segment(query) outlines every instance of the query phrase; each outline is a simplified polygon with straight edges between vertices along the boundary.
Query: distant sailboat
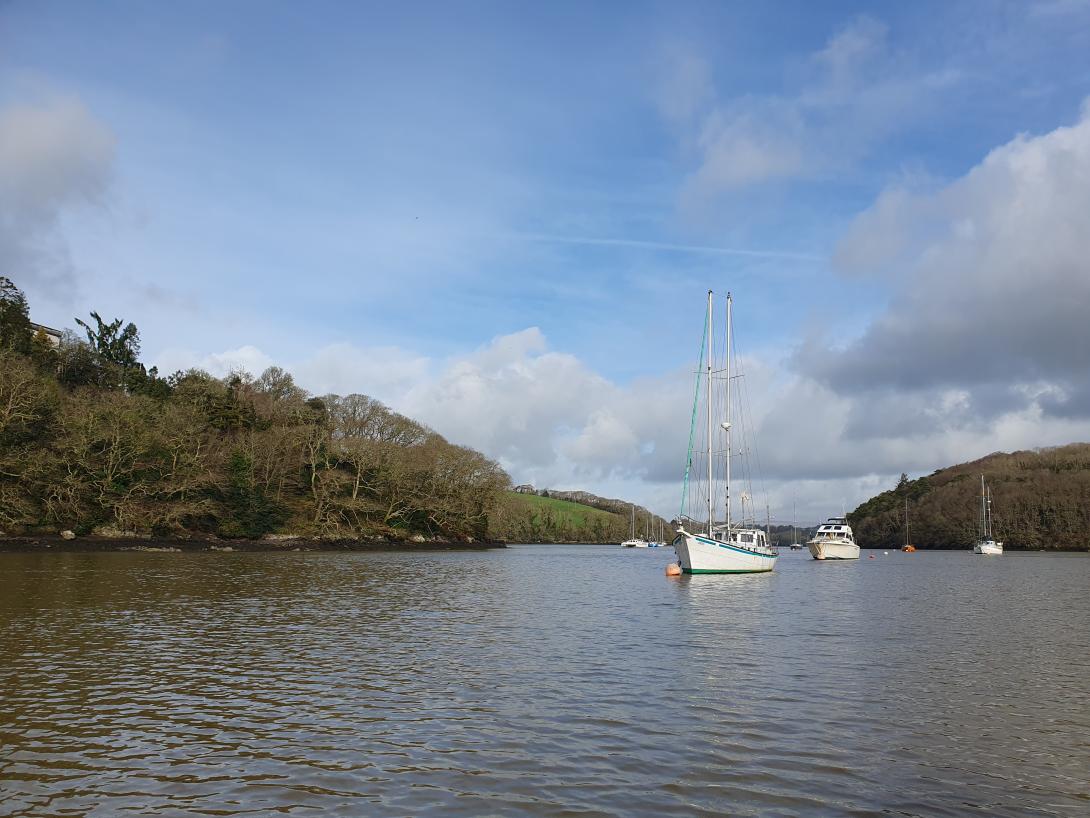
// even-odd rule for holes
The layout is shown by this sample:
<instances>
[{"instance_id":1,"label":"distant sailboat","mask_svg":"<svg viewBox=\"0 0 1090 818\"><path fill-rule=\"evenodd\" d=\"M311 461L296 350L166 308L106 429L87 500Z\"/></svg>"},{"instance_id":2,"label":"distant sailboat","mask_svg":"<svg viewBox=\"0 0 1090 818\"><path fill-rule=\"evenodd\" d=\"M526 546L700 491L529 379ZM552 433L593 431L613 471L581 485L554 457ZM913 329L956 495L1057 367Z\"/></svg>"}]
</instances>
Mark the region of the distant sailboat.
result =
<instances>
[{"instance_id":1,"label":"distant sailboat","mask_svg":"<svg viewBox=\"0 0 1090 818\"><path fill-rule=\"evenodd\" d=\"M631 503L631 515L630 538L620 544L626 547L648 547L648 543L642 538L635 537L635 505Z\"/></svg>"},{"instance_id":2,"label":"distant sailboat","mask_svg":"<svg viewBox=\"0 0 1090 818\"><path fill-rule=\"evenodd\" d=\"M793 500L792 535L792 541L790 545L790 550L801 550L802 546L798 541L796 523L796 504Z\"/></svg>"},{"instance_id":3,"label":"distant sailboat","mask_svg":"<svg viewBox=\"0 0 1090 818\"><path fill-rule=\"evenodd\" d=\"M909 527L908 504L908 500L906 497L905 504L905 545L900 549L904 552L915 552L916 548L909 542Z\"/></svg>"},{"instance_id":4,"label":"distant sailboat","mask_svg":"<svg viewBox=\"0 0 1090 818\"><path fill-rule=\"evenodd\" d=\"M745 522L745 505L748 495L743 491L743 519L740 524L732 520L730 486L732 453L732 376L731 372L732 322L732 298L728 292L726 302L725 375L721 376L713 363L713 292L708 290L705 332L706 354L702 343L701 357L706 356L702 374L705 393L705 435L706 495L688 498L689 476L693 454L693 442L699 405L699 383L695 397L688 461L683 486L682 508L677 535L673 542L682 572L687 574L768 572L774 569L777 554L768 541L767 532ZM706 520L699 522L686 514L686 500L704 505L696 512L706 514ZM724 501L725 520L720 525L715 518L717 497ZM725 409L725 421L715 424L715 415ZM716 450L714 445L717 438L723 441L724 449ZM718 463L724 469L720 480L716 468ZM695 533L702 527L704 533Z\"/></svg>"},{"instance_id":5,"label":"distant sailboat","mask_svg":"<svg viewBox=\"0 0 1090 818\"><path fill-rule=\"evenodd\" d=\"M1003 555L1003 543L994 541L992 526L991 498L990 487L986 487L983 473L981 479L981 535L973 550L974 554L991 555Z\"/></svg>"},{"instance_id":6,"label":"distant sailboat","mask_svg":"<svg viewBox=\"0 0 1090 818\"><path fill-rule=\"evenodd\" d=\"M662 534L662 527L661 520L657 521L652 516L650 526L652 530L651 536L654 537L648 543L648 547L651 548L664 547L666 544L663 539ZM657 535L655 532L656 524L658 528Z\"/></svg>"}]
</instances>

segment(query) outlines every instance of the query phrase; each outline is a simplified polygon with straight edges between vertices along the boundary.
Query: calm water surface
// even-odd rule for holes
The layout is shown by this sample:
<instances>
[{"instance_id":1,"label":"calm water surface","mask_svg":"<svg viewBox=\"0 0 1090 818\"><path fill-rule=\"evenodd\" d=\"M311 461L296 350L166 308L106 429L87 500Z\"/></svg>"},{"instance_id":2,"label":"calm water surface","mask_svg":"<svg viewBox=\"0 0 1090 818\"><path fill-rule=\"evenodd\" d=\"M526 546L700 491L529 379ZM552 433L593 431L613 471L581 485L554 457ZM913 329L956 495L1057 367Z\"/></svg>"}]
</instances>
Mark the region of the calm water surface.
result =
<instances>
[{"instance_id":1,"label":"calm water surface","mask_svg":"<svg viewBox=\"0 0 1090 818\"><path fill-rule=\"evenodd\" d=\"M816 563L804 552L784 552L773 575L664 577L673 549L646 551L594 546L524 546L492 552L397 554L175 554L0 555L0 816L121 815L710 815L715 814L1090 815L1090 556L1010 553L994 559L962 553L876 554L853 563Z\"/></svg>"}]
</instances>

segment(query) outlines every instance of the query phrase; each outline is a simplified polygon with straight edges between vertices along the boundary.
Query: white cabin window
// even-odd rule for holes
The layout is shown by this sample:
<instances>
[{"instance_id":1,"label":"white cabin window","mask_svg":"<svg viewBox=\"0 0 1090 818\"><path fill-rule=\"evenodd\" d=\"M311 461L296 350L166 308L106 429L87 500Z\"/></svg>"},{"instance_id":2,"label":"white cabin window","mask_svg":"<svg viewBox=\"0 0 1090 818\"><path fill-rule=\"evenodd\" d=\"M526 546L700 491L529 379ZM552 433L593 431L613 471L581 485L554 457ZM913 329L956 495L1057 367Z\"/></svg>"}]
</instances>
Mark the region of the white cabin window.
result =
<instances>
[{"instance_id":1,"label":"white cabin window","mask_svg":"<svg viewBox=\"0 0 1090 818\"><path fill-rule=\"evenodd\" d=\"M741 541L747 543L753 543L753 534L741 534Z\"/></svg>"}]
</instances>

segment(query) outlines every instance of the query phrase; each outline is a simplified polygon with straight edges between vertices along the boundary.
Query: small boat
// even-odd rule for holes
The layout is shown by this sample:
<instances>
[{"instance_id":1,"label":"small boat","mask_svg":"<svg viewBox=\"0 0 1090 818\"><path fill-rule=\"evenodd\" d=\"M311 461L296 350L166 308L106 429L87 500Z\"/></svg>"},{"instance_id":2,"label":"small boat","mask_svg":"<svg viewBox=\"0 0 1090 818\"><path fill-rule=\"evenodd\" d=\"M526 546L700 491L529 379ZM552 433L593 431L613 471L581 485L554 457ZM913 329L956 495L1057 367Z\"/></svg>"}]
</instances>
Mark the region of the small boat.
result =
<instances>
[{"instance_id":1,"label":"small boat","mask_svg":"<svg viewBox=\"0 0 1090 818\"><path fill-rule=\"evenodd\" d=\"M905 504L905 545L901 547L901 551L909 553L914 553L917 549L909 541L909 528L908 505L908 500L906 497Z\"/></svg>"},{"instance_id":2,"label":"small boat","mask_svg":"<svg viewBox=\"0 0 1090 818\"><path fill-rule=\"evenodd\" d=\"M845 517L830 517L827 522L820 527L812 539L806 544L815 560L845 560L858 559L860 555L860 547L855 543L852 530Z\"/></svg>"},{"instance_id":3,"label":"small boat","mask_svg":"<svg viewBox=\"0 0 1090 818\"><path fill-rule=\"evenodd\" d=\"M659 527L658 538L649 541L647 547L652 548L665 547L667 544L662 537L661 522L657 523ZM654 522L652 519L651 528L654 529Z\"/></svg>"},{"instance_id":4,"label":"small boat","mask_svg":"<svg viewBox=\"0 0 1090 818\"><path fill-rule=\"evenodd\" d=\"M635 507L633 503L631 506L631 527L630 538L620 543L624 547L640 547L647 548L649 543L641 537L636 537L635 532Z\"/></svg>"},{"instance_id":5,"label":"small boat","mask_svg":"<svg viewBox=\"0 0 1090 818\"><path fill-rule=\"evenodd\" d=\"M687 466L683 483L683 511L687 500L692 504L693 512L706 518L699 522L690 515L679 520L678 532L673 542L681 570L687 574L734 573L760 573L772 571L778 556L765 531L745 521L746 492L742 492L742 520L740 524L732 519L730 487L732 454L732 393L739 387L732 383L732 299L729 292L726 299L726 358L722 370L713 366L713 292L708 290L704 342L701 347L702 366L698 367L698 377L702 377L706 404L703 411L705 424L703 457L706 468L706 482L701 493L689 495L689 478L693 460L693 434L696 430L700 395L699 384L696 390ZM716 501L723 501L724 521L716 521ZM717 424L715 414L724 410L726 419Z\"/></svg>"},{"instance_id":6,"label":"small boat","mask_svg":"<svg viewBox=\"0 0 1090 818\"><path fill-rule=\"evenodd\" d=\"M796 523L796 504L793 500L792 540L789 546L790 550L801 550L802 546L798 541Z\"/></svg>"},{"instance_id":7,"label":"small boat","mask_svg":"<svg viewBox=\"0 0 1090 818\"><path fill-rule=\"evenodd\" d=\"M981 535L973 550L973 554L992 555L1003 555L1003 543L995 541L992 529L991 495L990 487L986 487L983 473L981 479Z\"/></svg>"}]
</instances>

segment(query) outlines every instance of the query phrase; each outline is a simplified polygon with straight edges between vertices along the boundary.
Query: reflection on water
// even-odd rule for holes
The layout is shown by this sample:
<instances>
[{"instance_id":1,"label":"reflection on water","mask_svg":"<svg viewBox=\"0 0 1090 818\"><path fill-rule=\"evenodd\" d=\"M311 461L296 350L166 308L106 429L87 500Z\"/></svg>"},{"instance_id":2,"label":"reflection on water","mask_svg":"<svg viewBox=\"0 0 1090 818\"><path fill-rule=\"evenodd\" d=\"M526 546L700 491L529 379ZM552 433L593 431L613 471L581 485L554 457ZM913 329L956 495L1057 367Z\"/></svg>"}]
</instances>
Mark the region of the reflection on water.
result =
<instances>
[{"instance_id":1,"label":"reflection on water","mask_svg":"<svg viewBox=\"0 0 1090 818\"><path fill-rule=\"evenodd\" d=\"M526 546L496 552L396 554L157 554L0 555L0 815L236 814L353 815L605 814L664 815L887 811L906 815L1085 814L1090 807L1090 558L1077 555L1009 554L991 561L959 553L892 554L848 564L819 564L800 552L784 552L772 575L665 578L662 569L673 554L594 547Z\"/></svg>"}]
</instances>

